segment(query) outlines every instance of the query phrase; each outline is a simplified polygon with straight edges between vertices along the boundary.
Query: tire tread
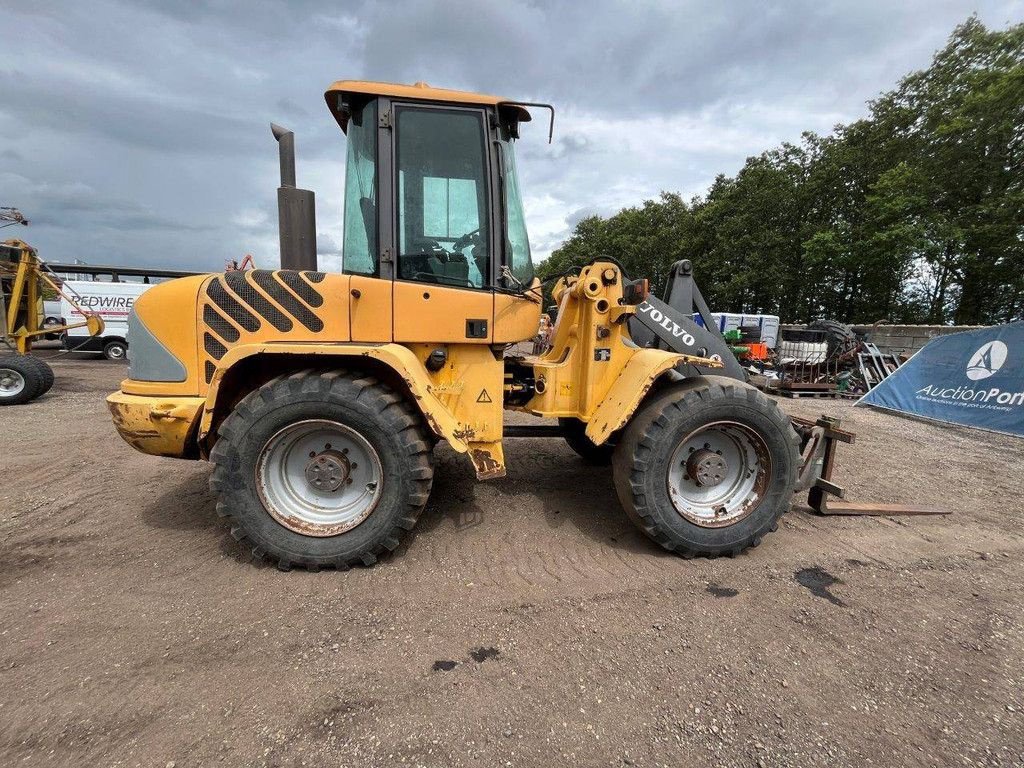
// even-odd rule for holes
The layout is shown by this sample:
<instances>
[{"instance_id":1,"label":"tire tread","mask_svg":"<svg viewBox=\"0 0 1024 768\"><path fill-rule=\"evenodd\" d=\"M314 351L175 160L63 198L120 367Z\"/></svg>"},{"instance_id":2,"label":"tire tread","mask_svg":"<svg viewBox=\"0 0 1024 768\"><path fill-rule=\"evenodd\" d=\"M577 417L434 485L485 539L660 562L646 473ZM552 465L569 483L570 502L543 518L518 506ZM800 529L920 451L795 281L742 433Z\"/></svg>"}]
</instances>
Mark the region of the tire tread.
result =
<instances>
[{"instance_id":1,"label":"tire tread","mask_svg":"<svg viewBox=\"0 0 1024 768\"><path fill-rule=\"evenodd\" d=\"M733 557L760 544L764 535L777 529L779 519L789 505L782 504L769 521L745 540L724 546L695 546L682 540L660 522L654 506L655 500L648 497L645 488L645 474L650 470L657 446L658 433L670 427L674 418L707 404L728 400L771 416L787 434L794 473L798 456L798 437L785 416L775 403L750 385L719 377L697 377L661 391L645 403L627 427L613 457L613 479L621 502L628 516L642 532L662 547L687 559L703 556L713 558L723 555Z\"/></svg>"},{"instance_id":2,"label":"tire tread","mask_svg":"<svg viewBox=\"0 0 1024 768\"><path fill-rule=\"evenodd\" d=\"M310 569L331 568L346 570L355 565L373 566L382 555L397 549L405 535L413 529L429 497L434 471L431 444L423 421L403 397L375 378L358 372L333 370L327 371L307 370L276 378L245 396L220 425L217 439L210 453L210 461L215 465L210 480L210 488L221 497L217 505L218 513L227 519L233 537L243 544L250 543L253 559L273 561L281 570L289 570L294 566ZM381 426L397 437L404 451L402 471L410 482L411 489L402 502L402 510L368 548L346 556L304 556L299 553L276 553L264 543L255 541L225 496L241 486L233 478L237 475L240 462L235 443L248 426L282 405L292 402L299 393L318 396L325 402L347 405L358 399L375 411Z\"/></svg>"}]
</instances>

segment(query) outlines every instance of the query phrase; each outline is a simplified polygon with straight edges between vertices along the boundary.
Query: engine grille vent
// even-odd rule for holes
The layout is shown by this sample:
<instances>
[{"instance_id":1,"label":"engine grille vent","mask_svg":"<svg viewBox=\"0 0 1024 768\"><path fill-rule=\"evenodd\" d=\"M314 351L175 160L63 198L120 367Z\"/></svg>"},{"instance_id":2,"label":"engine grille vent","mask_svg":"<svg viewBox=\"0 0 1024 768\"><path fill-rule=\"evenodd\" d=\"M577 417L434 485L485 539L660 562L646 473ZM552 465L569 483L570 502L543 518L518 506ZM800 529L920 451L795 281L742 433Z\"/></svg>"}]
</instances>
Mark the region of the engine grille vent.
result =
<instances>
[{"instance_id":1,"label":"engine grille vent","mask_svg":"<svg viewBox=\"0 0 1024 768\"><path fill-rule=\"evenodd\" d=\"M324 305L324 296L313 286L325 280L325 273L313 272L254 270L230 272L216 276L208 282L202 316L204 337L204 349L207 356L204 367L206 383L210 382L216 370L216 362L224 356L230 346L260 331L266 322L280 333L290 333L298 322L305 331L318 333L324 329L324 322L313 309Z\"/></svg>"}]
</instances>

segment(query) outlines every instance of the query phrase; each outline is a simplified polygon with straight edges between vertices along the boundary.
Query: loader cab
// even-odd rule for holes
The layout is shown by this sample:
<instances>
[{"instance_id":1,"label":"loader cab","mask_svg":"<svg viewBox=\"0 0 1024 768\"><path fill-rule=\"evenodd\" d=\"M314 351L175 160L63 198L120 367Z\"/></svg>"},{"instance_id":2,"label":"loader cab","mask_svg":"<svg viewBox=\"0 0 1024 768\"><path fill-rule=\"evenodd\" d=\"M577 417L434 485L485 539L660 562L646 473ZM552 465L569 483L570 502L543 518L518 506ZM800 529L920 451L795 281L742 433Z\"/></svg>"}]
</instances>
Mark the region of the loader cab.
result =
<instances>
[{"instance_id":1,"label":"loader cab","mask_svg":"<svg viewBox=\"0 0 1024 768\"><path fill-rule=\"evenodd\" d=\"M534 275L513 149L520 125L531 117L524 107L494 97L431 88L423 84L407 86L345 81L334 84L326 94L327 102L347 138L342 265L362 298L367 289L377 296L389 290L394 313L392 320L395 341L441 340L498 343L494 333L494 291L506 293L531 285ZM353 339L360 334L357 312L353 309ZM437 322L448 329L445 339L437 339Z\"/></svg>"}]
</instances>

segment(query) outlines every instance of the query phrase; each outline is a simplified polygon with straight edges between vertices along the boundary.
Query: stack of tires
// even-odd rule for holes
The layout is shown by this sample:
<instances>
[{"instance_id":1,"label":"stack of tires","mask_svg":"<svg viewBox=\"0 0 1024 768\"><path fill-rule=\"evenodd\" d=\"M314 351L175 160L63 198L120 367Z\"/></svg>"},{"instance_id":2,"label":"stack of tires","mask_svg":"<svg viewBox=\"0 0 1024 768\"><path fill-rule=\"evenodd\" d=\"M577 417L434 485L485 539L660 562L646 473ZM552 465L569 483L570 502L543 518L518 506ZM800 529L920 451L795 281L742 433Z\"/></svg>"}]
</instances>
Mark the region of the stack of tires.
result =
<instances>
[{"instance_id":1,"label":"stack of tires","mask_svg":"<svg viewBox=\"0 0 1024 768\"><path fill-rule=\"evenodd\" d=\"M0 357L0 406L22 404L30 401L44 394L52 387L54 380L53 370L47 363L30 355L11 354Z\"/></svg>"},{"instance_id":2,"label":"stack of tires","mask_svg":"<svg viewBox=\"0 0 1024 768\"><path fill-rule=\"evenodd\" d=\"M859 347L860 343L855 333L849 325L833 320L823 319L825 320L816 320L808 324L808 329L824 332L827 344L829 359L842 357L856 351Z\"/></svg>"}]
</instances>

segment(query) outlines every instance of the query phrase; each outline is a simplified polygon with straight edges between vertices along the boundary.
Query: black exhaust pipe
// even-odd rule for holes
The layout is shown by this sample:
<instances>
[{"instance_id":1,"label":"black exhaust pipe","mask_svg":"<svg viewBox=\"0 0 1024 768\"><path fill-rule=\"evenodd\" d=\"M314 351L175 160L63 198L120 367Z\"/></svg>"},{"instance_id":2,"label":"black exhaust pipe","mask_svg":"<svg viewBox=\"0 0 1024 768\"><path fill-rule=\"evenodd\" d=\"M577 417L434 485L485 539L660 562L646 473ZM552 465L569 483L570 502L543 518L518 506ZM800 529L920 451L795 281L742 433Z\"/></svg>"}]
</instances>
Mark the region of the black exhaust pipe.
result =
<instances>
[{"instance_id":1,"label":"black exhaust pipe","mask_svg":"<svg viewBox=\"0 0 1024 768\"><path fill-rule=\"evenodd\" d=\"M280 260L282 269L317 271L315 208L315 197L313 191L296 188L294 132L272 123L271 130L279 146L281 185L278 189Z\"/></svg>"}]
</instances>

